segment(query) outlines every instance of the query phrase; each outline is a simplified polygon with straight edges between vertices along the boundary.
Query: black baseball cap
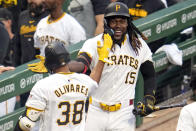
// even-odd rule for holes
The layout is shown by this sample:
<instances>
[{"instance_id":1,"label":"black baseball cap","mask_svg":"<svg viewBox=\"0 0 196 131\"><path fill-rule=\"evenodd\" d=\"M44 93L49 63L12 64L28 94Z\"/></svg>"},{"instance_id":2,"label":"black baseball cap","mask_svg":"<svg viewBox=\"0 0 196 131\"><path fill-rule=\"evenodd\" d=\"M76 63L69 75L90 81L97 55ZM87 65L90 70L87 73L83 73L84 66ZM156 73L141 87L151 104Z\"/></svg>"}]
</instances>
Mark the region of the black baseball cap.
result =
<instances>
[{"instance_id":1,"label":"black baseball cap","mask_svg":"<svg viewBox=\"0 0 196 131\"><path fill-rule=\"evenodd\" d=\"M10 20L11 19L12 21L12 17L13 17L11 12L6 8L0 8L0 21L5 20Z\"/></svg>"}]
</instances>

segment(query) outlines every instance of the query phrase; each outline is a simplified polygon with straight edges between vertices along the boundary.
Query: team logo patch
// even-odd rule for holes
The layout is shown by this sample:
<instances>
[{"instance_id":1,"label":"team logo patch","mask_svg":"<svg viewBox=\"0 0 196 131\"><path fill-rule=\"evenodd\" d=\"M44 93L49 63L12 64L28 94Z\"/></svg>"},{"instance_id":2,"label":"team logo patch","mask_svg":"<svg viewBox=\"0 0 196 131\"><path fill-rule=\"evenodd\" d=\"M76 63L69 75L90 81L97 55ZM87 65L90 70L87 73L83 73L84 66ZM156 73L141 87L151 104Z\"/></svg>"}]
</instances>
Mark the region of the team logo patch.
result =
<instances>
[{"instance_id":1,"label":"team logo patch","mask_svg":"<svg viewBox=\"0 0 196 131\"><path fill-rule=\"evenodd\" d=\"M120 5L116 5L116 12L119 11L120 7Z\"/></svg>"}]
</instances>

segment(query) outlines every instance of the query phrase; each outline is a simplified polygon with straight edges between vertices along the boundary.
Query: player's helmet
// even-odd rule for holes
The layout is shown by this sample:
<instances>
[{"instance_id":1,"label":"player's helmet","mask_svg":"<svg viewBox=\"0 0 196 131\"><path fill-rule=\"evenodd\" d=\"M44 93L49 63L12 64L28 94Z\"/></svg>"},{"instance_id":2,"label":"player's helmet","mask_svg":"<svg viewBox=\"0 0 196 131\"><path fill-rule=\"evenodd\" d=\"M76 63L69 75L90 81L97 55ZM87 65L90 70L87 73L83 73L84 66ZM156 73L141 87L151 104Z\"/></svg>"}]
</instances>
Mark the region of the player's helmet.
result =
<instances>
[{"instance_id":1,"label":"player's helmet","mask_svg":"<svg viewBox=\"0 0 196 131\"><path fill-rule=\"evenodd\" d=\"M129 10L127 6L128 5L123 4L125 3L117 2L113 2L111 3L106 7L104 15L104 18L106 18L114 16L124 16L129 18L130 17Z\"/></svg>"},{"instance_id":2,"label":"player's helmet","mask_svg":"<svg viewBox=\"0 0 196 131\"><path fill-rule=\"evenodd\" d=\"M48 70L49 72L53 72L54 70L55 69L56 69L67 64L70 60L70 56L69 53L64 46L62 42L56 42L51 44L50 44L46 46L45 51L45 66Z\"/></svg>"}]
</instances>

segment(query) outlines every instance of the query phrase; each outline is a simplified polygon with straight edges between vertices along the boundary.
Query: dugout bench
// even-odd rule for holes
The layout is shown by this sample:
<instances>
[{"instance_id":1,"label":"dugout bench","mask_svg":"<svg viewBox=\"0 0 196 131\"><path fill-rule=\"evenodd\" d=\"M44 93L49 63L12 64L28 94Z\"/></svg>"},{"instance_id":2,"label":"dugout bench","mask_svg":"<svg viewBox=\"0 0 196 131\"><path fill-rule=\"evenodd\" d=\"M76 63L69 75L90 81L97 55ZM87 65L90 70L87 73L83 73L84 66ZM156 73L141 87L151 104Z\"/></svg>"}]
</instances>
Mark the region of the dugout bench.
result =
<instances>
[{"instance_id":1,"label":"dugout bench","mask_svg":"<svg viewBox=\"0 0 196 131\"><path fill-rule=\"evenodd\" d=\"M187 0L187 1L175 5L166 9L161 10L150 15L144 18L134 21L134 24L149 38L148 43L159 39L164 37L168 37L173 34L191 26L196 25L196 4L195 0ZM49 75L47 74L40 74L31 72L27 68L27 64L36 62L39 60L35 60L23 65L18 67L13 71L8 71L0 75L0 102L4 101L14 96L19 95L26 92L30 90L37 81ZM189 39L178 43L178 47L183 51L183 61L190 60L191 64L195 63L194 59L196 55L196 38L194 35ZM0 117L0 131L12 131L15 126L19 116L23 113L25 109L24 107L20 107L13 112L3 117ZM153 55L153 58L156 72L160 72L166 69L171 65L168 60L164 52L162 52ZM143 81L141 73L137 82L135 103L143 98ZM157 85L165 85L165 81L169 83L168 79L174 78L175 76L173 72L167 71L169 72L159 75L157 81ZM76 58L78 50L83 46L83 41L77 44L69 47L69 51L71 52L71 57L72 59ZM142 123L142 119L137 116L137 127ZM175 66L174 65L174 72L180 71L175 69L179 67Z\"/></svg>"}]
</instances>

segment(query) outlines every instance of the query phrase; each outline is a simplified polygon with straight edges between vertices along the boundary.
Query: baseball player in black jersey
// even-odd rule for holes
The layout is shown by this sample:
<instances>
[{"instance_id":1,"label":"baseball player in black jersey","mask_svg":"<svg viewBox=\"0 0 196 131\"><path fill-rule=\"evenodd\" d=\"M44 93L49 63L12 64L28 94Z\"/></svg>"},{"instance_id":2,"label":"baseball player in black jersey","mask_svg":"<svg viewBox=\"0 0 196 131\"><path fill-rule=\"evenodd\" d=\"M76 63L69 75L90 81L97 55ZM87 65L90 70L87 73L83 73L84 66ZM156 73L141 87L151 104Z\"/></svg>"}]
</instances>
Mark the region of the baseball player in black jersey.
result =
<instances>
[{"instance_id":1,"label":"baseball player in black jersey","mask_svg":"<svg viewBox=\"0 0 196 131\"><path fill-rule=\"evenodd\" d=\"M43 18L48 15L43 6L41 1L33 0L28 0L28 10L23 11L20 15L19 18L19 37L19 41L17 47L17 53L21 55L21 58L19 58L19 63L23 64L35 59L35 55L40 53L38 49L37 51L34 47L34 41L33 37L36 30L36 27L39 21ZM21 106L24 106L27 99L29 95L29 92L28 92L21 95Z\"/></svg>"},{"instance_id":2,"label":"baseball player in black jersey","mask_svg":"<svg viewBox=\"0 0 196 131\"><path fill-rule=\"evenodd\" d=\"M49 14L44 10L42 3L40 1L36 2L35 0L28 0L28 10L22 11L19 17L19 38L20 44L19 46L21 54L21 64L23 64L32 60L35 59L36 51L36 50L34 47L34 43L33 36L35 32L36 28L37 25L39 21L43 18Z\"/></svg>"}]
</instances>

